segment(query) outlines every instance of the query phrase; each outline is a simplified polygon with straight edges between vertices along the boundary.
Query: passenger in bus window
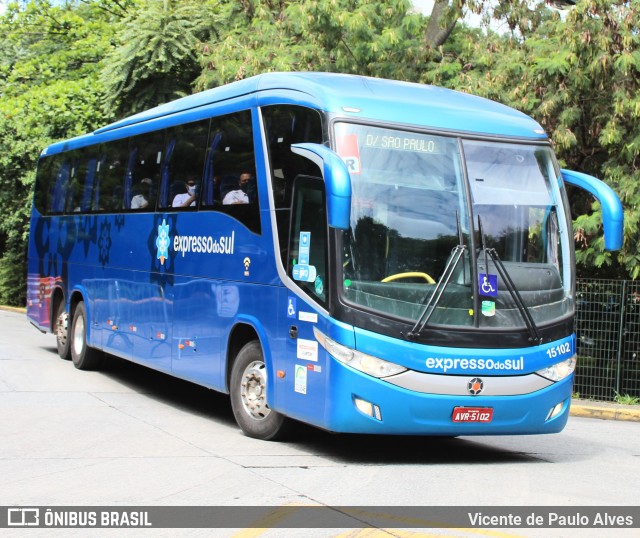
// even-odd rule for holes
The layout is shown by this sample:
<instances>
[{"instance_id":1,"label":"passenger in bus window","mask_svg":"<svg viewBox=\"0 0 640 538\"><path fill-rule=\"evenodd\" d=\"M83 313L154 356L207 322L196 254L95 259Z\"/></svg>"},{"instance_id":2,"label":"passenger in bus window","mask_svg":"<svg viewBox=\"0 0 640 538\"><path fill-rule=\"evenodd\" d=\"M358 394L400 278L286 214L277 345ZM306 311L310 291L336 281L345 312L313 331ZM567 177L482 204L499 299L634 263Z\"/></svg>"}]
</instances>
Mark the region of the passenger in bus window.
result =
<instances>
[{"instance_id":1,"label":"passenger in bus window","mask_svg":"<svg viewBox=\"0 0 640 538\"><path fill-rule=\"evenodd\" d=\"M237 186L225 194L222 201L223 205L240 204L247 204L251 202L251 186L256 184L252 173L248 172L243 172L239 177Z\"/></svg>"},{"instance_id":2,"label":"passenger in bus window","mask_svg":"<svg viewBox=\"0 0 640 538\"><path fill-rule=\"evenodd\" d=\"M174 207L182 207L195 206L195 201L197 197L197 193L196 184L193 179L188 179L184 184L184 192L176 194L173 200L172 205Z\"/></svg>"},{"instance_id":3,"label":"passenger in bus window","mask_svg":"<svg viewBox=\"0 0 640 538\"><path fill-rule=\"evenodd\" d=\"M131 209L146 209L149 205L150 193L151 187L153 183L150 178L145 178L141 180L140 187L140 193L134 196L131 201Z\"/></svg>"}]
</instances>

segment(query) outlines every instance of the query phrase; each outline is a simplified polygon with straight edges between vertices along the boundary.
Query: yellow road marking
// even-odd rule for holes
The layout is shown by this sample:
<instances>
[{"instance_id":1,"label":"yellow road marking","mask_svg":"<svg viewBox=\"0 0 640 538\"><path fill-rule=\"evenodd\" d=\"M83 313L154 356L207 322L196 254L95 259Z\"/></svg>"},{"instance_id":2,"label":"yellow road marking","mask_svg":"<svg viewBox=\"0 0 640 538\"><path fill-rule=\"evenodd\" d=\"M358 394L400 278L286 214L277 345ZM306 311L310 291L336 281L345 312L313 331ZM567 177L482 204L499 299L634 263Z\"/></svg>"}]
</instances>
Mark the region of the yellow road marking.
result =
<instances>
[{"instance_id":1,"label":"yellow road marking","mask_svg":"<svg viewBox=\"0 0 640 538\"><path fill-rule=\"evenodd\" d=\"M421 518L398 516L383 513L373 512L352 508L343 510L339 512L361 519L367 518L367 522L371 518L395 522L399 526L404 524L418 525L422 528L437 528L443 531L437 534L416 531L387 528L370 528L354 529L337 535L333 538L430 538L446 536L461 536L478 535L496 538L522 538L522 535L516 535L494 530L490 530L471 528L448 528L445 523L425 520ZM256 538L272 529L278 523L295 513L294 507L304 508L310 506L293 504L277 507L255 522L257 527L244 529L234 534L232 538Z\"/></svg>"}]
</instances>

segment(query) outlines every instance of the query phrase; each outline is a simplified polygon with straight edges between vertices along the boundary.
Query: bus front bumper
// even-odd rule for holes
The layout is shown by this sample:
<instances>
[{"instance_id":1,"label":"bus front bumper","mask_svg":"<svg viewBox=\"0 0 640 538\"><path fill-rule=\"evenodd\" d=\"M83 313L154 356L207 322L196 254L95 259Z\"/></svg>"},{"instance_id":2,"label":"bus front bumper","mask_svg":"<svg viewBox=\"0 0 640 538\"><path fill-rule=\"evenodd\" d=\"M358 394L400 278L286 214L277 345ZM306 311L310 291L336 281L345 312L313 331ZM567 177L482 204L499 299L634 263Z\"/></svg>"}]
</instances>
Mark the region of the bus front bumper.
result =
<instances>
[{"instance_id":1,"label":"bus front bumper","mask_svg":"<svg viewBox=\"0 0 640 538\"><path fill-rule=\"evenodd\" d=\"M525 394L503 396L428 394L412 391L356 371L334 360L331 365L330 379L327 386L328 396L325 411L325 421L321 426L329 431L374 434L454 436L479 435L500 435L556 433L562 430L566 424L569 414L573 381L573 374L540 390ZM454 421L454 413L457 418L466 421Z\"/></svg>"}]
</instances>

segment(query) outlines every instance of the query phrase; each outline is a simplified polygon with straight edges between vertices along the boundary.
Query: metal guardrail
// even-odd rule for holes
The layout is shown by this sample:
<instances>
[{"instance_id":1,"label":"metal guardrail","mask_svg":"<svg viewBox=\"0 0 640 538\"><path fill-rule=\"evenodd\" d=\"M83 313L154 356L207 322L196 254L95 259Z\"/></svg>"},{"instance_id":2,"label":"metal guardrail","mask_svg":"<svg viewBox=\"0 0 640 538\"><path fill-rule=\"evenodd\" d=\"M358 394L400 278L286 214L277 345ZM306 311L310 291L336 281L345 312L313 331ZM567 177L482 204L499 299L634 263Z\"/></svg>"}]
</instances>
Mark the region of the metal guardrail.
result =
<instances>
[{"instance_id":1,"label":"metal guardrail","mask_svg":"<svg viewBox=\"0 0 640 538\"><path fill-rule=\"evenodd\" d=\"M577 337L578 358L573 392L580 397L613 402L617 394L623 396L640 397L640 282L621 280L579 279L577 283L575 328Z\"/></svg>"}]
</instances>

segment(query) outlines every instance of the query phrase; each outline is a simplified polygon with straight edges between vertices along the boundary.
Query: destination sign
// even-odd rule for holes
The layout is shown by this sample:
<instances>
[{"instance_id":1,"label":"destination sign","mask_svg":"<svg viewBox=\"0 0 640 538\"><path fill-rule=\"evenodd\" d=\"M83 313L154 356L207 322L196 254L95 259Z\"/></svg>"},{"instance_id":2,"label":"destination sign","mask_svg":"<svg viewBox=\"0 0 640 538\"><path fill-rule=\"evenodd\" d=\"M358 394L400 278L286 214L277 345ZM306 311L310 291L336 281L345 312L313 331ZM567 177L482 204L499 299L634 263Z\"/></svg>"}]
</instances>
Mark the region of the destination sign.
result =
<instances>
[{"instance_id":1,"label":"destination sign","mask_svg":"<svg viewBox=\"0 0 640 538\"><path fill-rule=\"evenodd\" d=\"M364 142L366 147L424 153L441 153L440 141L433 137L409 135L394 136L390 135L381 135L367 134Z\"/></svg>"}]
</instances>

